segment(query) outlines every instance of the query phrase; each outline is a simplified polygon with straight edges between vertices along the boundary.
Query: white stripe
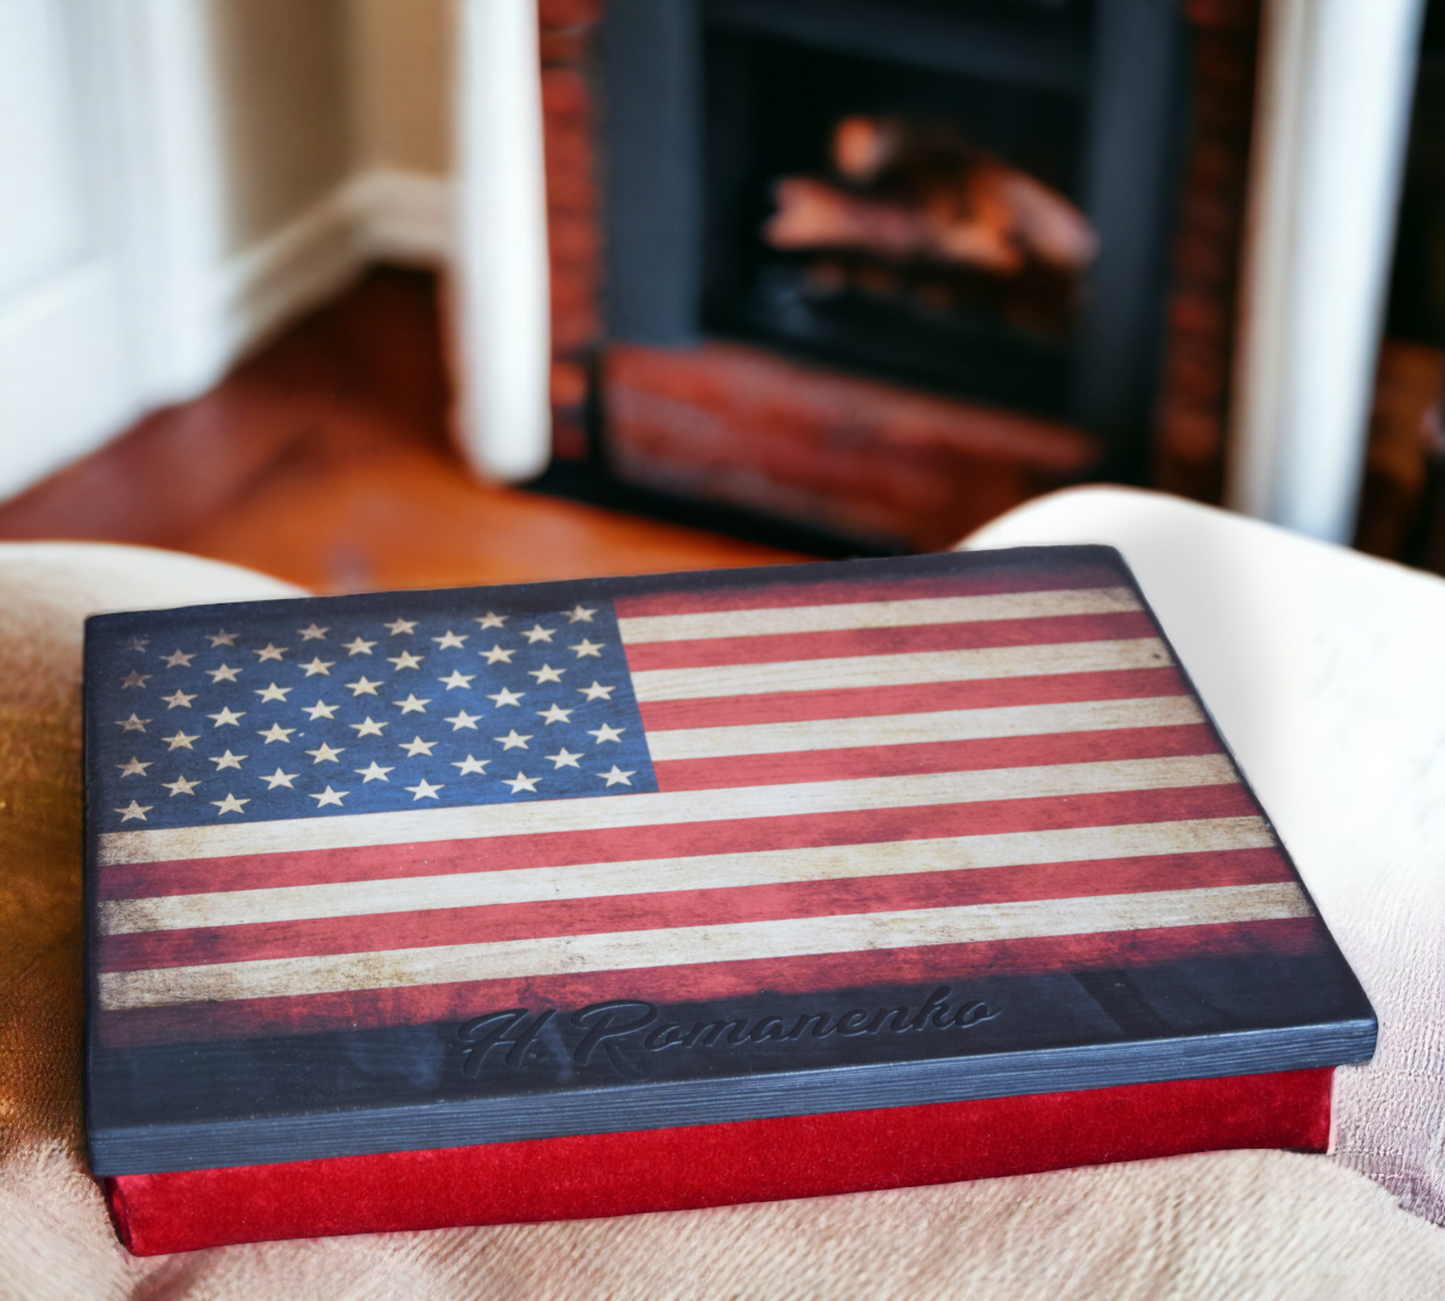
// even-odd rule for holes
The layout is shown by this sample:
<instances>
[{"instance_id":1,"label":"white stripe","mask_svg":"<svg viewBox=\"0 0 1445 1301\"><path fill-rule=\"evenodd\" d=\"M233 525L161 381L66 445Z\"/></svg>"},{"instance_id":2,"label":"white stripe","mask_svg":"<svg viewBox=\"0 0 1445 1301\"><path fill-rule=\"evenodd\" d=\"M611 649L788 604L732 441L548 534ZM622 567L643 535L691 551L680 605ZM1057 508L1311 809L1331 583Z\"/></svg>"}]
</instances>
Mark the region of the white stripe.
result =
<instances>
[{"instance_id":1,"label":"white stripe","mask_svg":"<svg viewBox=\"0 0 1445 1301\"><path fill-rule=\"evenodd\" d=\"M844 915L520 940L106 973L99 976L101 1006L112 1011L203 1001L223 1001L648 968L871 951L1092 933L1311 917L1310 906L1295 883L1282 883Z\"/></svg>"},{"instance_id":2,"label":"white stripe","mask_svg":"<svg viewBox=\"0 0 1445 1301\"><path fill-rule=\"evenodd\" d=\"M1114 587L906 600L885 600L868 602L624 618L617 620L621 638L627 644L930 625L951 623L1130 612L1142 608L1132 590Z\"/></svg>"},{"instance_id":3,"label":"white stripe","mask_svg":"<svg viewBox=\"0 0 1445 1301\"><path fill-rule=\"evenodd\" d=\"M747 754L779 753L869 747L1195 724L1203 721L1201 711L1187 695L1155 698L945 711L926 713L661 731L647 735L653 761L704 759Z\"/></svg>"},{"instance_id":4,"label":"white stripe","mask_svg":"<svg viewBox=\"0 0 1445 1301\"><path fill-rule=\"evenodd\" d=\"M1234 783L1238 778L1228 756L1215 754L736 788L459 807L181 828L102 833L98 853L101 866L258 854L444 841L878 809Z\"/></svg>"},{"instance_id":5,"label":"white stripe","mask_svg":"<svg viewBox=\"0 0 1445 1301\"><path fill-rule=\"evenodd\" d=\"M601 897L771 885L1174 854L1215 853L1272 846L1275 842L1262 817L1245 817L1081 828L781 850L360 881L100 902L100 929L107 934L134 933Z\"/></svg>"},{"instance_id":6,"label":"white stripe","mask_svg":"<svg viewBox=\"0 0 1445 1301\"><path fill-rule=\"evenodd\" d=\"M694 668L641 670L631 673L636 699L643 702L758 695L780 692L809 691L1161 667L1172 663L1164 644L1157 638L1134 639L848 657Z\"/></svg>"}]
</instances>

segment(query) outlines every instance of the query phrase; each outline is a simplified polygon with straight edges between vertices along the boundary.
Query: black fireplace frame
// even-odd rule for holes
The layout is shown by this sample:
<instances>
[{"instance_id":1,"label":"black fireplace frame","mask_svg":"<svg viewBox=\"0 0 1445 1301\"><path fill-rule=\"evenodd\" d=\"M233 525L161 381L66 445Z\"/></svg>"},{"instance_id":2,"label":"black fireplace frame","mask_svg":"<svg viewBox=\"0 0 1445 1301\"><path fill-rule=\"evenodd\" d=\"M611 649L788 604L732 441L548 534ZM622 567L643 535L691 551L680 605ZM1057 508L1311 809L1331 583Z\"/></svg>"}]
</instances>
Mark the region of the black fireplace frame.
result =
<instances>
[{"instance_id":1,"label":"black fireplace frame","mask_svg":"<svg viewBox=\"0 0 1445 1301\"><path fill-rule=\"evenodd\" d=\"M705 221L703 42L708 23L848 52L1076 94L1085 118L1081 204L1101 238L1101 255L1090 269L1070 355L1066 419L1103 437L1108 451L1104 474L1126 480L1142 479L1160 366L1165 317L1167 248L1188 108L1188 27L1177 4L1163 0L914 0L905 25L891 0L607 0L601 35L605 258L604 311L608 338L663 347L688 347L703 341Z\"/></svg>"}]
</instances>

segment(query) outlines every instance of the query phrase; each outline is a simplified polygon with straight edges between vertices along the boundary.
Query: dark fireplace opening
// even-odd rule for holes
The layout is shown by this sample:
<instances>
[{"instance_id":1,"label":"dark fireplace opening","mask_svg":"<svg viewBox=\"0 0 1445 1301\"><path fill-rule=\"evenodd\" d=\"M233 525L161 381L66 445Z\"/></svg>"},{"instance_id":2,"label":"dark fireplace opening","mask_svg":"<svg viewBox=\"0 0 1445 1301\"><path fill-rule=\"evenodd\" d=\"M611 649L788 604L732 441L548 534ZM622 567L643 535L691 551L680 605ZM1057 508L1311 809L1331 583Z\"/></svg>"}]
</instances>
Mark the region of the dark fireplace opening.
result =
<instances>
[{"instance_id":1,"label":"dark fireplace opening","mask_svg":"<svg viewBox=\"0 0 1445 1301\"><path fill-rule=\"evenodd\" d=\"M1176 0L604 0L597 31L598 183L602 263L596 300L574 293L559 215L553 254L554 338L595 339L590 456L609 476L680 498L729 503L877 546L935 547L1030 496L1082 478L1146 481L1166 319L1167 251L1190 121L1191 30ZM559 79L548 174L575 151L586 118ZM600 327L568 309L574 298L601 307Z\"/></svg>"},{"instance_id":2,"label":"dark fireplace opening","mask_svg":"<svg viewBox=\"0 0 1445 1301\"><path fill-rule=\"evenodd\" d=\"M704 331L765 344L887 378L996 405L1062 418L1069 414L1072 352L1095 235L1081 209L1086 172L1083 89L1043 74L1013 79L812 45L734 22L726 5L704 26L704 271L701 320ZM966 42L973 33L945 24L942 36ZM910 16L907 4L892 6L895 28ZM937 9L912 7L937 28ZM935 45L932 62L948 62L950 50Z\"/></svg>"}]
</instances>

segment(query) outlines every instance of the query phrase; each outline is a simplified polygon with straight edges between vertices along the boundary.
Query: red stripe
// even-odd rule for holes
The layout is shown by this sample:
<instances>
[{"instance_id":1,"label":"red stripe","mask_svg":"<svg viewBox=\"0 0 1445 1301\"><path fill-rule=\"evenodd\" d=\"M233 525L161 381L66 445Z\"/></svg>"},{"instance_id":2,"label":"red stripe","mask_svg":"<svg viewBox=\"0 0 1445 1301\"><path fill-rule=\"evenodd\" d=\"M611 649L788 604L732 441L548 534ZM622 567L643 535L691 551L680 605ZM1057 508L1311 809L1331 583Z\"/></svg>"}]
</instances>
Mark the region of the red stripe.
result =
<instances>
[{"instance_id":1,"label":"red stripe","mask_svg":"<svg viewBox=\"0 0 1445 1301\"><path fill-rule=\"evenodd\" d=\"M733 698L720 698L640 703L642 721L648 733L668 730L859 717L876 717L946 710L1156 697L1189 694L1181 673L1171 667L814 691L788 692Z\"/></svg>"},{"instance_id":2,"label":"red stripe","mask_svg":"<svg viewBox=\"0 0 1445 1301\"><path fill-rule=\"evenodd\" d=\"M994 573L978 573L979 555L966 559L972 572L930 577L811 581L786 583L779 581L767 582L763 572L750 571L746 585L730 586L727 578L707 591L689 590L620 596L613 601L618 617L626 618L876 601L1077 589L1129 585L1121 567L1056 559L1001 564ZM695 581L689 576L682 576L682 581Z\"/></svg>"},{"instance_id":3,"label":"red stripe","mask_svg":"<svg viewBox=\"0 0 1445 1301\"><path fill-rule=\"evenodd\" d=\"M172 1041L201 1041L266 1034L291 1034L463 1020L500 1007L549 1005L573 1008L613 998L643 999L661 1004L755 997L761 989L780 994L818 994L877 985L934 984L991 976L1157 966L1193 959L1259 953L1287 956L1317 953L1325 946L1324 930L1314 917L1256 922L1159 929L727 963L261 999L109 1012L96 1023L106 1046Z\"/></svg>"},{"instance_id":4,"label":"red stripe","mask_svg":"<svg viewBox=\"0 0 1445 1301\"><path fill-rule=\"evenodd\" d=\"M660 790L670 792L931 773L1223 753L1209 726L1202 724L1142 728L818 750L665 761L653 764Z\"/></svg>"},{"instance_id":5,"label":"red stripe","mask_svg":"<svg viewBox=\"0 0 1445 1301\"><path fill-rule=\"evenodd\" d=\"M692 640L641 644L626 642L628 666L633 671L706 667L966 649L1055 644L1154 637L1157 630L1143 610L1106 614L1061 616Z\"/></svg>"},{"instance_id":6,"label":"red stripe","mask_svg":"<svg viewBox=\"0 0 1445 1301\"><path fill-rule=\"evenodd\" d=\"M924 873L483 906L106 936L98 942L99 969L107 972L553 937L1036 900L1283 882L1294 879L1284 856L1276 849L1254 849Z\"/></svg>"},{"instance_id":7,"label":"red stripe","mask_svg":"<svg viewBox=\"0 0 1445 1301\"><path fill-rule=\"evenodd\" d=\"M1259 815L1260 809L1242 785L1232 784L1117 792L1060 798L1047 797L834 813L809 814L465 840L304 851L105 867L98 874L97 897L116 899L561 865L695 856L727 850L740 852L1192 819Z\"/></svg>"}]
</instances>

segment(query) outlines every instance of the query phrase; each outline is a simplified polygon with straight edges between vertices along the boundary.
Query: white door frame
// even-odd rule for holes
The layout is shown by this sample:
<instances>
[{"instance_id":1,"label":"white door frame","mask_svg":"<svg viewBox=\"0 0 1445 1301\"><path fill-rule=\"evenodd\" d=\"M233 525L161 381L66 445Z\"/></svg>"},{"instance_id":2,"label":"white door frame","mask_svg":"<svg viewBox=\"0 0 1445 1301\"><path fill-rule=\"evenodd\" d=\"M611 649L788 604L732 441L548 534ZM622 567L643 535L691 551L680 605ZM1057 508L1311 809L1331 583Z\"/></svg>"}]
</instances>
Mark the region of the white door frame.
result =
<instances>
[{"instance_id":1,"label":"white door frame","mask_svg":"<svg viewBox=\"0 0 1445 1301\"><path fill-rule=\"evenodd\" d=\"M1262 31L1263 50L1255 119L1247 247L1242 281L1226 503L1232 508L1333 542L1350 543L1358 503L1424 0L1267 0Z\"/></svg>"},{"instance_id":2,"label":"white door frame","mask_svg":"<svg viewBox=\"0 0 1445 1301\"><path fill-rule=\"evenodd\" d=\"M535 0L460 0L457 35L456 96L456 186L458 207L451 301L457 363L457 436L462 449L479 474L506 481L525 480L543 471L550 458L550 305L538 22Z\"/></svg>"}]
</instances>

